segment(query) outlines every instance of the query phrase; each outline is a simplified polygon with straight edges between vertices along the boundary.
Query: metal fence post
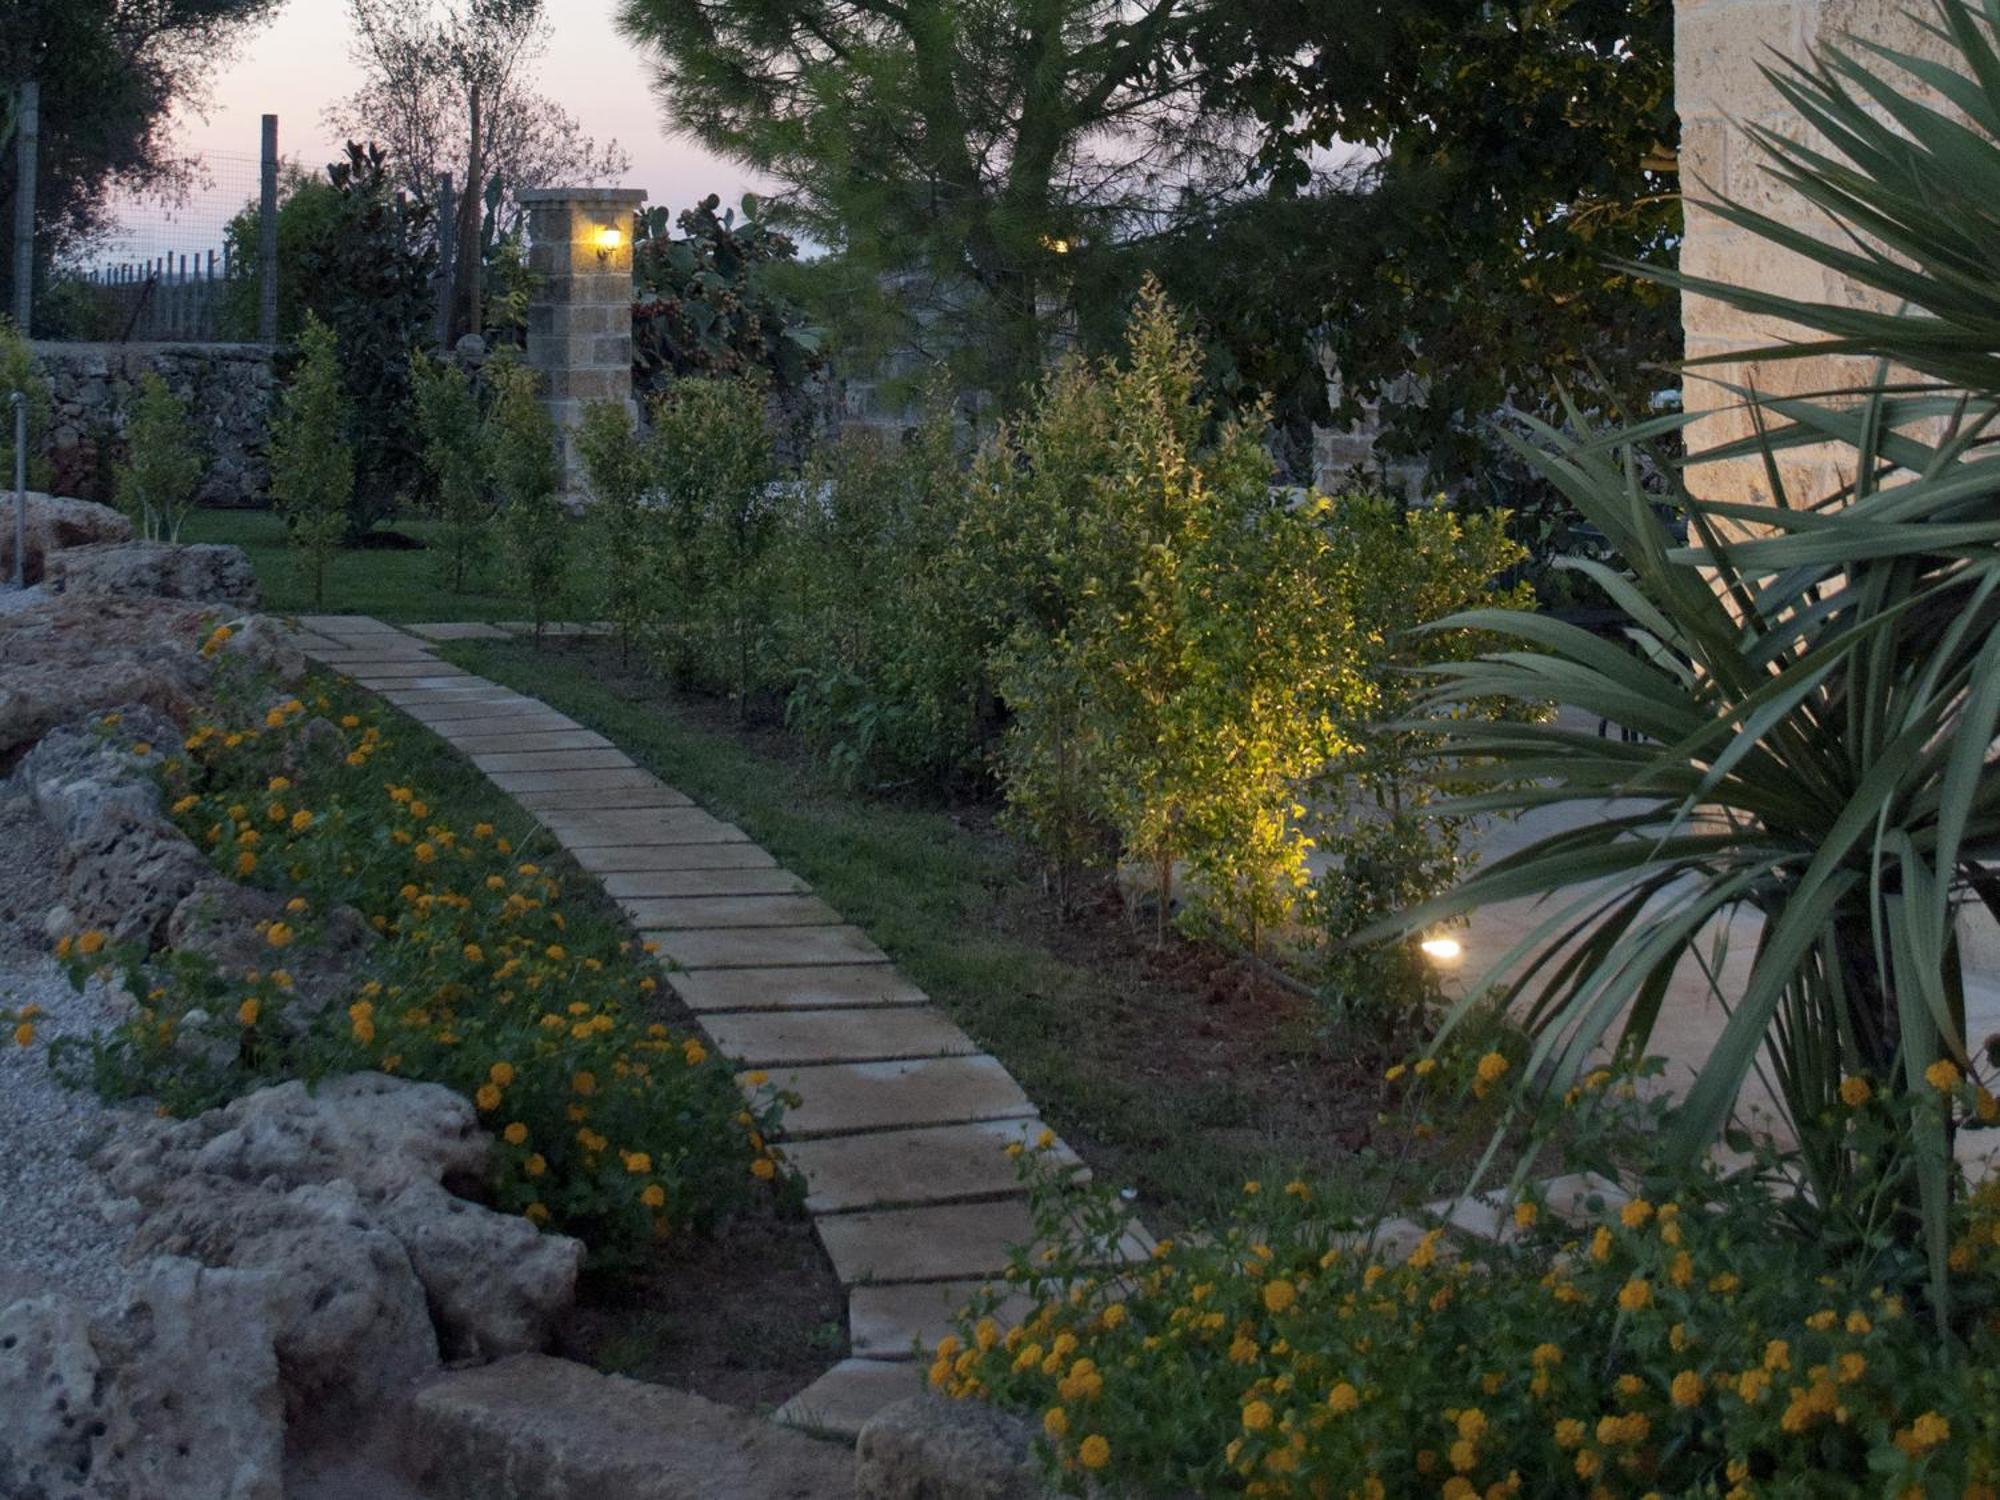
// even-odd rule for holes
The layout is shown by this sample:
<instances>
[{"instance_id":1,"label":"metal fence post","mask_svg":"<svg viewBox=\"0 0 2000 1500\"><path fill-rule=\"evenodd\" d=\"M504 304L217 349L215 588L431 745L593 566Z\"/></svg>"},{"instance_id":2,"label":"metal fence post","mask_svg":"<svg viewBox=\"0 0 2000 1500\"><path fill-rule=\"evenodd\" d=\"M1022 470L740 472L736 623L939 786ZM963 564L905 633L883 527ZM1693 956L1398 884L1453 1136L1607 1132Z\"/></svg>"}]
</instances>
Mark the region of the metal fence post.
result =
<instances>
[{"instance_id":1,"label":"metal fence post","mask_svg":"<svg viewBox=\"0 0 2000 1500\"><path fill-rule=\"evenodd\" d=\"M438 241L437 303L435 323L435 339L440 348L448 347L456 284L456 224L457 204L452 173L440 172L437 179L437 205L436 230Z\"/></svg>"},{"instance_id":2,"label":"metal fence post","mask_svg":"<svg viewBox=\"0 0 2000 1500\"><path fill-rule=\"evenodd\" d=\"M10 403L14 411L15 509L14 583L17 589L25 589L27 433L28 399L26 392L17 390L10 394Z\"/></svg>"},{"instance_id":3,"label":"metal fence post","mask_svg":"<svg viewBox=\"0 0 2000 1500\"><path fill-rule=\"evenodd\" d=\"M258 336L261 343L276 343L278 333L277 257L278 167L278 115L265 113L262 117L260 223L260 292Z\"/></svg>"},{"instance_id":4,"label":"metal fence post","mask_svg":"<svg viewBox=\"0 0 2000 1500\"><path fill-rule=\"evenodd\" d=\"M29 80L19 85L17 122L18 154L14 227L14 321L23 338L31 337L32 293L39 124L39 83Z\"/></svg>"}]
</instances>

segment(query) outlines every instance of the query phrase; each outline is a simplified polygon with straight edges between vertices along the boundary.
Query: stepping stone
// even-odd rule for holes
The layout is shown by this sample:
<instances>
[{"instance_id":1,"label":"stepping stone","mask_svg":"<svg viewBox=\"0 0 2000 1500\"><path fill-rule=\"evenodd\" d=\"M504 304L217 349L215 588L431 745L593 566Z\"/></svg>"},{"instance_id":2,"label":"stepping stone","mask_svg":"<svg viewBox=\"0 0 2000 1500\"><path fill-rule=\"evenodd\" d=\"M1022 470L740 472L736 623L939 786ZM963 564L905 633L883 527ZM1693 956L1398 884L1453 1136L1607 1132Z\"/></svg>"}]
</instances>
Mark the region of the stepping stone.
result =
<instances>
[{"instance_id":1,"label":"stepping stone","mask_svg":"<svg viewBox=\"0 0 2000 1500\"><path fill-rule=\"evenodd\" d=\"M525 714L540 710L541 706L510 691L479 679L467 679L469 686L443 689L418 689L405 686L379 691L385 701L402 708L475 709L479 714L461 713L459 717L492 716L517 710Z\"/></svg>"},{"instance_id":2,"label":"stepping stone","mask_svg":"<svg viewBox=\"0 0 2000 1500\"><path fill-rule=\"evenodd\" d=\"M581 868L596 875L661 871L774 868L777 862L766 850L748 842L664 845L596 846L569 844L569 848Z\"/></svg>"},{"instance_id":3,"label":"stepping stone","mask_svg":"<svg viewBox=\"0 0 2000 1500\"><path fill-rule=\"evenodd\" d=\"M914 1346L921 1345L924 1360L946 1334L955 1332L960 1311L972 1305L993 1282L975 1280L854 1287L849 1293L848 1315L851 1350L855 1356L879 1360L911 1360ZM991 1314L1003 1329L1022 1322L1033 1313L1035 1303L1024 1292L1008 1294Z\"/></svg>"},{"instance_id":4,"label":"stepping stone","mask_svg":"<svg viewBox=\"0 0 2000 1500\"><path fill-rule=\"evenodd\" d=\"M788 1427L852 1440L873 1416L895 1402L924 1393L927 1373L909 1363L850 1358L841 1362L785 1404L774 1415L774 1421Z\"/></svg>"},{"instance_id":5,"label":"stepping stone","mask_svg":"<svg viewBox=\"0 0 2000 1500\"><path fill-rule=\"evenodd\" d=\"M840 925L751 929L711 928L646 932L675 963L686 969L752 967L819 964L888 963L887 956L856 927Z\"/></svg>"},{"instance_id":6,"label":"stepping stone","mask_svg":"<svg viewBox=\"0 0 2000 1500\"><path fill-rule=\"evenodd\" d=\"M484 622L444 622L408 625L405 629L412 633L430 640L449 641L473 639L507 639L510 633L498 627Z\"/></svg>"},{"instance_id":7,"label":"stepping stone","mask_svg":"<svg viewBox=\"0 0 2000 1500\"><path fill-rule=\"evenodd\" d=\"M748 842L742 831L697 808L677 806L636 812L542 811L540 819L566 846L574 849L705 843Z\"/></svg>"},{"instance_id":8,"label":"stepping stone","mask_svg":"<svg viewBox=\"0 0 2000 1500\"><path fill-rule=\"evenodd\" d=\"M702 1023L722 1053L748 1068L766 1068L794 1064L883 1060L975 1054L979 1050L969 1037L936 1009L925 1007L886 1007L870 1010L704 1013Z\"/></svg>"},{"instance_id":9,"label":"stepping stone","mask_svg":"<svg viewBox=\"0 0 2000 1500\"><path fill-rule=\"evenodd\" d=\"M398 638L361 637L332 642L329 646L309 652L318 660L349 672L357 665L376 663L427 663L436 668L444 665L424 643Z\"/></svg>"},{"instance_id":10,"label":"stepping stone","mask_svg":"<svg viewBox=\"0 0 2000 1500\"><path fill-rule=\"evenodd\" d=\"M491 772L490 777L497 787L510 793L583 791L620 789L658 785L658 778L628 762L620 767L572 770L530 770Z\"/></svg>"},{"instance_id":11,"label":"stepping stone","mask_svg":"<svg viewBox=\"0 0 2000 1500\"><path fill-rule=\"evenodd\" d=\"M782 1070L769 1075L768 1084L798 1097L799 1102L784 1111L783 1133L788 1142L818 1136L897 1127L1025 1118L1036 1112L1030 1099L996 1058L982 1055L829 1065Z\"/></svg>"},{"instance_id":12,"label":"stepping stone","mask_svg":"<svg viewBox=\"0 0 2000 1500\"><path fill-rule=\"evenodd\" d=\"M500 738L522 739L550 734L591 733L571 720L553 710L538 705L535 710L509 713L502 706L473 704L476 713L469 716L447 715L439 732L446 734L461 748L465 748L461 737Z\"/></svg>"},{"instance_id":13,"label":"stepping stone","mask_svg":"<svg viewBox=\"0 0 2000 1500\"><path fill-rule=\"evenodd\" d=\"M747 895L778 895L806 893L809 888L802 879L788 871L776 868L748 868L717 870L660 870L605 874L600 880L607 894L620 902L648 898L681 898Z\"/></svg>"},{"instance_id":14,"label":"stepping stone","mask_svg":"<svg viewBox=\"0 0 2000 1500\"><path fill-rule=\"evenodd\" d=\"M611 748L611 742L595 732L580 728L522 732L518 733L469 728L467 723L478 724L477 720L453 722L443 734L457 749L469 755L521 753L538 751Z\"/></svg>"},{"instance_id":15,"label":"stepping stone","mask_svg":"<svg viewBox=\"0 0 2000 1500\"><path fill-rule=\"evenodd\" d=\"M297 622L306 629L325 635L376 634L399 636L403 633L396 627L368 616L314 614L296 616Z\"/></svg>"},{"instance_id":16,"label":"stepping stone","mask_svg":"<svg viewBox=\"0 0 2000 1500\"><path fill-rule=\"evenodd\" d=\"M865 1211L821 1216L815 1227L843 1284L943 1281L997 1277L1005 1273L1011 1247L1033 1244L1036 1228L1025 1197L992 1202ZM1151 1243L1138 1233L1128 1233L1119 1255L1127 1263L1146 1259Z\"/></svg>"},{"instance_id":17,"label":"stepping stone","mask_svg":"<svg viewBox=\"0 0 2000 1500\"><path fill-rule=\"evenodd\" d=\"M1005 1151L1010 1144L1030 1145L1045 1128L1039 1119L1027 1118L847 1135L785 1145L786 1160L803 1174L807 1187L806 1208L817 1215L910 1204L939 1203L1003 1196L1024 1190L1015 1162ZM1062 1166L1077 1167L1081 1162L1067 1146L1059 1143L1048 1154Z\"/></svg>"},{"instance_id":18,"label":"stepping stone","mask_svg":"<svg viewBox=\"0 0 2000 1500\"><path fill-rule=\"evenodd\" d=\"M455 726L468 720L514 711L516 707L512 700L468 697L461 695L452 695L440 701L406 701L404 695L383 694L385 700L429 727L434 727L442 734L446 725ZM537 722L559 723L559 720L538 720L523 709L520 721L531 725ZM432 695L409 695L424 700Z\"/></svg>"},{"instance_id":19,"label":"stepping stone","mask_svg":"<svg viewBox=\"0 0 2000 1500\"><path fill-rule=\"evenodd\" d=\"M585 813L639 809L692 808L691 800L683 793L655 781L650 785L598 790L513 793L523 807L532 812Z\"/></svg>"},{"instance_id":20,"label":"stepping stone","mask_svg":"<svg viewBox=\"0 0 2000 1500\"><path fill-rule=\"evenodd\" d=\"M802 895L736 895L659 898L630 898L620 904L635 926L662 931L701 928L744 928L839 925L839 914L817 897Z\"/></svg>"},{"instance_id":21,"label":"stepping stone","mask_svg":"<svg viewBox=\"0 0 2000 1500\"><path fill-rule=\"evenodd\" d=\"M471 753L473 761L478 768L491 774L499 773L624 768L636 768L630 758L614 747L587 747L583 748Z\"/></svg>"},{"instance_id":22,"label":"stepping stone","mask_svg":"<svg viewBox=\"0 0 2000 1500\"><path fill-rule=\"evenodd\" d=\"M831 1010L847 1007L867 1007L928 1005L928 996L891 966L877 965L750 968L669 974L668 981L680 998L697 1012L777 1010Z\"/></svg>"},{"instance_id":23,"label":"stepping stone","mask_svg":"<svg viewBox=\"0 0 2000 1500\"><path fill-rule=\"evenodd\" d=\"M406 692L420 692L441 689L461 689L471 687L490 689L496 686L460 670L435 662L422 663L387 663L351 669L348 675L360 685L371 689L392 688Z\"/></svg>"}]
</instances>

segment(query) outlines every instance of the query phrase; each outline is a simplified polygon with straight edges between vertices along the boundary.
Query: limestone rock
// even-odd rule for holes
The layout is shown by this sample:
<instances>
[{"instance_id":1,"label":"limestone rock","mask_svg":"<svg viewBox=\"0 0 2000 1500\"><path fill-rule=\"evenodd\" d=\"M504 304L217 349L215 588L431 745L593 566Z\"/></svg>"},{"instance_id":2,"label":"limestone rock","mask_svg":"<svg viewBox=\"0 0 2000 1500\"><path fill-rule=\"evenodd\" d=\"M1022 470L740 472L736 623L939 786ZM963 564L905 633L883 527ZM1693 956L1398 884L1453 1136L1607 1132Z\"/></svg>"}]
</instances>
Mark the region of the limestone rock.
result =
<instances>
[{"instance_id":1,"label":"limestone rock","mask_svg":"<svg viewBox=\"0 0 2000 1500\"><path fill-rule=\"evenodd\" d=\"M549 1343L551 1331L573 1302L582 1262L582 1243L563 1236L542 1234L524 1219L496 1214L429 1184L413 1184L380 1208L381 1221L400 1240L427 1295L444 1355L448 1360L488 1360L513 1354L538 1352Z\"/></svg>"},{"instance_id":2,"label":"limestone rock","mask_svg":"<svg viewBox=\"0 0 2000 1500\"><path fill-rule=\"evenodd\" d=\"M167 820L108 810L94 820L83 835L67 844L59 861L67 904L78 927L105 929L116 942L144 942L149 948L158 946L174 908L212 871L207 859Z\"/></svg>"},{"instance_id":3,"label":"limestone rock","mask_svg":"<svg viewBox=\"0 0 2000 1500\"><path fill-rule=\"evenodd\" d=\"M70 596L150 596L255 609L260 601L259 585L247 555L240 547L218 544L184 544L127 541L75 548L56 554L49 567L48 580L57 591Z\"/></svg>"},{"instance_id":4,"label":"limestone rock","mask_svg":"<svg viewBox=\"0 0 2000 1500\"><path fill-rule=\"evenodd\" d=\"M857 1443L854 1500L1046 1500L1054 1493L1044 1484L1029 1425L1016 1416L976 1402L954 1402L928 1395L902 1400L884 1409L863 1427Z\"/></svg>"},{"instance_id":5,"label":"limestone rock","mask_svg":"<svg viewBox=\"0 0 2000 1500\"><path fill-rule=\"evenodd\" d=\"M268 967L272 956L261 925L283 919L304 930L297 948L286 960L296 983L283 1015L297 1031L336 1002L347 999L358 984L357 973L379 938L356 909L341 905L321 915L301 919L288 913L284 901L276 895L212 875L195 886L174 908L165 926L165 944L176 951L200 954L209 959L220 973L234 975Z\"/></svg>"},{"instance_id":6,"label":"limestone rock","mask_svg":"<svg viewBox=\"0 0 2000 1500\"><path fill-rule=\"evenodd\" d=\"M263 615L249 615L226 621L232 633L224 647L224 655L270 675L286 686L295 685L305 677L308 667L303 653L294 642L291 632L277 619Z\"/></svg>"},{"instance_id":7,"label":"limestone rock","mask_svg":"<svg viewBox=\"0 0 2000 1500\"><path fill-rule=\"evenodd\" d=\"M439 1500L767 1500L847 1500L853 1493L853 1457L848 1451L694 1395L599 1373L568 1361L526 1354L471 1370L446 1374L420 1390L399 1418L399 1445L406 1467L425 1494Z\"/></svg>"},{"instance_id":8,"label":"limestone rock","mask_svg":"<svg viewBox=\"0 0 2000 1500\"><path fill-rule=\"evenodd\" d=\"M114 707L145 704L184 724L208 685L210 669L197 650L210 627L209 615L198 607L155 600L54 597L29 608L0 614L0 767L5 767L52 728Z\"/></svg>"},{"instance_id":9,"label":"limestone rock","mask_svg":"<svg viewBox=\"0 0 2000 1500\"><path fill-rule=\"evenodd\" d=\"M85 500L27 491L26 549L26 582L39 583L46 574L48 555L59 550L101 543L114 543L128 540L133 533L130 519L109 506ZM11 583L14 578L15 517L11 474L6 476L7 489L0 496L0 583Z\"/></svg>"},{"instance_id":10,"label":"limestone rock","mask_svg":"<svg viewBox=\"0 0 2000 1500\"><path fill-rule=\"evenodd\" d=\"M104 714L54 728L23 758L14 775L34 799L43 816L66 842L86 836L100 817L108 813L141 820L158 816L161 796L148 767L182 738L178 726L162 712L143 704L121 704Z\"/></svg>"}]
</instances>

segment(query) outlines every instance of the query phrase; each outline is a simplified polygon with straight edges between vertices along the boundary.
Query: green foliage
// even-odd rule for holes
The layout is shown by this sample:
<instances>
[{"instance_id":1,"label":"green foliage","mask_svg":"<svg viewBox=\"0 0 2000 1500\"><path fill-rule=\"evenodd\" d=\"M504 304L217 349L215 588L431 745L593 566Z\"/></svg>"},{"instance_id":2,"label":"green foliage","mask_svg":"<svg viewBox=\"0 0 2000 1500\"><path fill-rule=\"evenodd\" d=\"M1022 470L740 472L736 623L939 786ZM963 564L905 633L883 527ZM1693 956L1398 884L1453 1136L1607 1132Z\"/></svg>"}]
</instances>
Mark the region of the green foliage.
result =
<instances>
[{"instance_id":1,"label":"green foliage","mask_svg":"<svg viewBox=\"0 0 2000 1500\"><path fill-rule=\"evenodd\" d=\"M1802 1235L1774 1205L1768 1179L1786 1164L1766 1156L1751 1173L1642 1171L1636 1198L1554 1209L1533 1191L1496 1198L1515 1231L1502 1243L1405 1223L1353 1223L1321 1208L1321 1183L1249 1184L1236 1212L1208 1232L1163 1243L1149 1264L1119 1269L1132 1212L1103 1187L1079 1192L1044 1151L1027 1155L1038 1237L962 1315L959 1336L940 1344L929 1379L941 1394L1009 1406L1035 1422L1045 1472L1062 1493L1294 1497L1524 1494L1555 1499L1612 1495L1983 1496L2000 1477L2000 1350L1991 1311L2000 1301L2000 1194L1989 1188L1955 1215L1956 1283L1968 1312L1945 1345L1910 1305L1924 1266L1906 1243L1880 1241L1861 1254ZM1581 1108L1591 1112L1628 1085L1597 1075ZM1500 1055L1489 1054L1455 1102L1461 1108ZM1875 1103L1842 1110L1866 1135ZM1569 1129L1609 1135L1586 1117Z\"/></svg>"},{"instance_id":2,"label":"green foliage","mask_svg":"<svg viewBox=\"0 0 2000 1500\"><path fill-rule=\"evenodd\" d=\"M423 460L434 481L432 505L441 523L441 538L435 553L444 585L456 595L469 589L486 558L490 525L495 513L486 432L479 391L459 363L416 355L412 359L411 387L418 429L424 441Z\"/></svg>"},{"instance_id":3,"label":"green foliage","mask_svg":"<svg viewBox=\"0 0 2000 1500\"><path fill-rule=\"evenodd\" d=\"M1879 254L1814 242L1737 207L1736 221L1892 297L1912 296L1917 314L1862 321L1848 298L1830 306L1739 292L1716 293L1948 383L1909 395L1882 375L1858 397L1757 400L1758 433L1696 461L1762 456L1778 505L1674 496L1696 546L1681 546L1660 520L1627 453L1665 423L1587 441L1544 429L1535 460L1610 541L1626 571L1581 565L1627 614L1623 647L1549 619L1483 610L1456 621L1521 645L1443 672L1437 698L1549 699L1635 732L1630 740L1547 726L1449 726L1443 753L1484 763L1506 786L1459 808L1586 807L1592 822L1528 846L1411 916L1421 922L1490 901L1565 893L1549 924L1572 939L1569 959L1531 964L1507 988L1538 1037L1536 1076L1566 1088L1601 1044L1636 1054L1646 1049L1674 966L1707 959L1711 926L1742 912L1760 918L1748 978L1690 1092L1674 1141L1684 1159L1708 1149L1761 1056L1809 1167L1810 1196L1829 1218L1925 1245L1939 1318L1946 1318L1951 1124L1913 1112L1888 1195L1873 1193L1884 1171L1837 1129L1843 1077L1858 1074L1888 1092L1924 1096L1944 1070L1973 1071L1956 919L1970 901L2000 909L1988 866L2000 853L2000 806L1987 756L2000 727L2000 583L1991 546L2000 472L1981 435L2000 408L2000 384L1989 379L1995 299L1953 270L1983 234L1989 206L1967 175L2000 159L2000 51L1983 8L1941 0L1942 31L1962 53L1956 68L1879 49L1829 50L1785 84L1843 158L1764 136L1785 171L1857 231L1887 235ZM1779 460L1806 444L1841 444L1855 482L1830 496L1790 494ZM1974 122L1919 100L1934 88ZM1616 817L1600 815L1606 796L1632 798Z\"/></svg>"},{"instance_id":4,"label":"green foliage","mask_svg":"<svg viewBox=\"0 0 2000 1500\"><path fill-rule=\"evenodd\" d=\"M280 166L277 226L277 338L282 345L296 342L309 310L328 317L326 290L307 280L307 264L341 230L344 208L342 197L325 177L288 161ZM223 287L220 313L223 335L235 340L253 340L258 334L262 285L260 203L253 199L231 218L224 229L228 275Z\"/></svg>"},{"instance_id":5,"label":"green foliage","mask_svg":"<svg viewBox=\"0 0 2000 1500\"><path fill-rule=\"evenodd\" d=\"M127 433L128 459L117 471L117 499L142 539L177 541L206 467L195 443L186 403L174 395L160 375L150 370L142 374Z\"/></svg>"},{"instance_id":6,"label":"green foliage","mask_svg":"<svg viewBox=\"0 0 2000 1500\"><path fill-rule=\"evenodd\" d=\"M765 683L769 664L760 653L769 627L769 595L763 562L778 529L778 502L770 491L775 472L770 431L762 387L750 381L693 378L676 383L653 409L655 478L663 500L664 579L671 594L670 615L658 648L670 670L724 690L745 706L749 693Z\"/></svg>"},{"instance_id":7,"label":"green foliage","mask_svg":"<svg viewBox=\"0 0 2000 1500\"><path fill-rule=\"evenodd\" d=\"M677 379L693 376L735 378L761 373L777 391L797 387L819 368L819 331L806 325L798 308L771 290L764 277L767 267L795 260L797 247L790 238L758 220L760 205L752 195L743 199L743 222L737 224L734 209L717 214L720 198L712 194L677 216L678 237L671 233L666 209L656 207L639 213L633 247L634 282L633 349L635 386L644 395L664 394Z\"/></svg>"},{"instance_id":8,"label":"green foliage","mask_svg":"<svg viewBox=\"0 0 2000 1500\"><path fill-rule=\"evenodd\" d=\"M560 496L562 477L556 426L539 397L536 373L513 357L496 358L487 373L494 392L489 424L490 463L514 579L529 604L537 640L563 603L566 589L571 522Z\"/></svg>"},{"instance_id":9,"label":"green foliage","mask_svg":"<svg viewBox=\"0 0 2000 1500\"><path fill-rule=\"evenodd\" d=\"M587 406L574 438L592 500L589 511L591 572L597 587L592 610L615 628L623 654L629 655L634 643L650 641L660 622L664 594L659 577L664 560L655 540L663 524L653 491L653 459L625 403L605 401Z\"/></svg>"},{"instance_id":10,"label":"green foliage","mask_svg":"<svg viewBox=\"0 0 2000 1500\"><path fill-rule=\"evenodd\" d=\"M315 604L323 602L326 564L346 531L355 480L355 458L347 438L349 411L335 336L318 318L309 313L299 339L300 359L272 427L270 455L271 490L275 506L285 518L291 543L312 583Z\"/></svg>"},{"instance_id":11,"label":"green foliage","mask_svg":"<svg viewBox=\"0 0 2000 1500\"><path fill-rule=\"evenodd\" d=\"M51 408L51 396L47 381L34 366L31 347L12 322L0 317L0 488L11 494L16 477L15 412L8 399L15 392L24 392L27 398L27 478L29 488L46 489L50 479L50 467L44 450Z\"/></svg>"}]
</instances>

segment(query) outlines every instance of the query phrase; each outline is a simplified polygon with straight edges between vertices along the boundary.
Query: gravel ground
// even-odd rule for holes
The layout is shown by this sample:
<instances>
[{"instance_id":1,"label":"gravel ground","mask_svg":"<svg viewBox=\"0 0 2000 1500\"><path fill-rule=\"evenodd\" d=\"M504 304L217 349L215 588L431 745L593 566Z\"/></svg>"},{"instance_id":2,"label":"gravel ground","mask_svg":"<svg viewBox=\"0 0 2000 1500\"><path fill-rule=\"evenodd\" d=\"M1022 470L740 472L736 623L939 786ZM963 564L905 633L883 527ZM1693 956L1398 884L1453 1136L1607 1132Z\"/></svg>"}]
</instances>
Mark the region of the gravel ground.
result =
<instances>
[{"instance_id":1,"label":"gravel ground","mask_svg":"<svg viewBox=\"0 0 2000 1500\"><path fill-rule=\"evenodd\" d=\"M31 586L24 590L12 588L11 578L0 582L0 616L32 608L55 597L40 585ZM11 505L0 504L0 513L11 514Z\"/></svg>"},{"instance_id":2,"label":"gravel ground","mask_svg":"<svg viewBox=\"0 0 2000 1500\"><path fill-rule=\"evenodd\" d=\"M25 1286L44 1281L94 1303L113 1299L122 1281L120 1256L126 1234L102 1216L94 1177L79 1159L97 1144L117 1115L89 1092L67 1090L50 1072L47 1042L61 1036L85 1036L114 1020L113 1006L102 985L94 983L78 995L51 957L40 925L54 900L56 845L32 807L0 783L0 944L0 1009L12 1011L39 1004L34 1046L15 1046L9 1028L0 1031L0 1280Z\"/></svg>"}]
</instances>

